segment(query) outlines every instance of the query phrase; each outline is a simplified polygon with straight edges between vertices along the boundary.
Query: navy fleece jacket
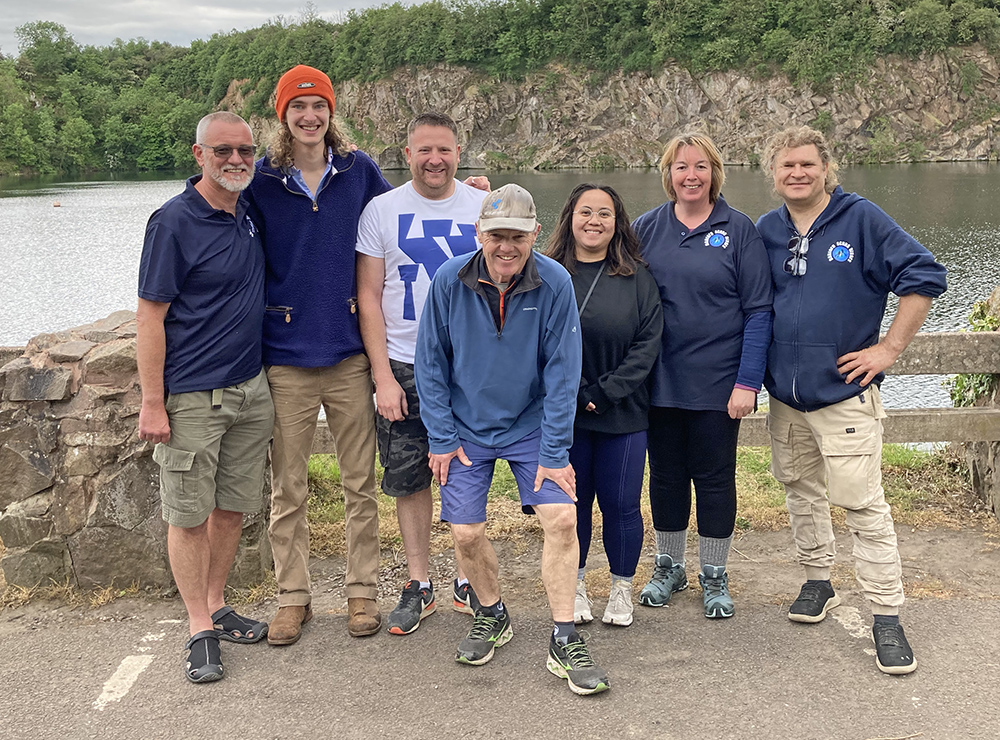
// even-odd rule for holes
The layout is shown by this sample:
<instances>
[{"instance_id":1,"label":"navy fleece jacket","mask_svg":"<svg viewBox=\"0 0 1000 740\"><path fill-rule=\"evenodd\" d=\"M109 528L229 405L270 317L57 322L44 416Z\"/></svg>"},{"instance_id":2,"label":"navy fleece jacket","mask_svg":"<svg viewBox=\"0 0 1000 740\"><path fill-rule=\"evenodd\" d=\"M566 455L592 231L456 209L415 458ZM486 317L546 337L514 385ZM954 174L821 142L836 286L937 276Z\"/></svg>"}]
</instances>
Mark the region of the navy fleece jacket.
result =
<instances>
[{"instance_id":1,"label":"navy fleece jacket","mask_svg":"<svg viewBox=\"0 0 1000 740\"><path fill-rule=\"evenodd\" d=\"M769 351L765 385L770 395L800 411L813 411L860 394L860 376L849 385L837 368L837 357L877 344L889 291L900 296L915 294L936 298L946 290L946 270L931 254L875 204L854 193L847 194L839 186L809 232L806 273L798 277L783 270L789 256L788 241L798 233L785 205L762 216L756 224L769 256L774 287L773 340ZM885 374L879 374L873 382L880 384Z\"/></svg>"}]
</instances>

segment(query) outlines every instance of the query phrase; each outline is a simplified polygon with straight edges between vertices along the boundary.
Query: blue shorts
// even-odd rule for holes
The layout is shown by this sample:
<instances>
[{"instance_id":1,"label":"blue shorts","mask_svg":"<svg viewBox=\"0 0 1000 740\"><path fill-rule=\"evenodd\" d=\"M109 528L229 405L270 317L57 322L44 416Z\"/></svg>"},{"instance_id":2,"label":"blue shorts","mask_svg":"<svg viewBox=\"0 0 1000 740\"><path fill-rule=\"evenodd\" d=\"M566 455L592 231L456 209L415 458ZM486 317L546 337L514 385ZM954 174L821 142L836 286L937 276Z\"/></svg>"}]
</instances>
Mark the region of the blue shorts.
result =
<instances>
[{"instance_id":1,"label":"blue shorts","mask_svg":"<svg viewBox=\"0 0 1000 740\"><path fill-rule=\"evenodd\" d=\"M508 462L517 484L523 512L527 514L534 514L533 506L540 504L573 504L572 499L551 480L545 479L538 492L533 491L537 472L541 433L540 428L505 447L483 447L465 440L461 440L462 446L472 465L467 467L454 457L449 466L447 484L440 487L441 501L441 520L455 524L472 524L486 521L487 496L492 480L496 459L503 459Z\"/></svg>"}]
</instances>

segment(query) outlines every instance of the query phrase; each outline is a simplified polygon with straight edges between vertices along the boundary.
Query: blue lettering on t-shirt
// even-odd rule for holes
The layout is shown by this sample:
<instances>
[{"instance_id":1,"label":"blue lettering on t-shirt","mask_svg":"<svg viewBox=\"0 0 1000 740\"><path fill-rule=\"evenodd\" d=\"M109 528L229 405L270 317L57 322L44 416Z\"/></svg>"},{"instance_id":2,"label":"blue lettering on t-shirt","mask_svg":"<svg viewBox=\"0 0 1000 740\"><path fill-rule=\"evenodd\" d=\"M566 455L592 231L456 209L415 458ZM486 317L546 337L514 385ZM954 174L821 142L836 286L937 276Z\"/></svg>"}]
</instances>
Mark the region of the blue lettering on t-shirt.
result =
<instances>
[{"instance_id":1,"label":"blue lettering on t-shirt","mask_svg":"<svg viewBox=\"0 0 1000 740\"><path fill-rule=\"evenodd\" d=\"M403 318L407 320L416 320L415 309L412 286L418 276L420 265L424 267L430 280L443 263L452 256L474 252L477 248L475 237L475 226L471 224L457 224L459 235L451 235L454 222L449 219L422 220L423 237L408 237L415 214L400 214L398 224L398 247L416 264L399 266L400 279L405 285L403 308ZM451 252L450 256L441 246L439 241L443 237Z\"/></svg>"}]
</instances>

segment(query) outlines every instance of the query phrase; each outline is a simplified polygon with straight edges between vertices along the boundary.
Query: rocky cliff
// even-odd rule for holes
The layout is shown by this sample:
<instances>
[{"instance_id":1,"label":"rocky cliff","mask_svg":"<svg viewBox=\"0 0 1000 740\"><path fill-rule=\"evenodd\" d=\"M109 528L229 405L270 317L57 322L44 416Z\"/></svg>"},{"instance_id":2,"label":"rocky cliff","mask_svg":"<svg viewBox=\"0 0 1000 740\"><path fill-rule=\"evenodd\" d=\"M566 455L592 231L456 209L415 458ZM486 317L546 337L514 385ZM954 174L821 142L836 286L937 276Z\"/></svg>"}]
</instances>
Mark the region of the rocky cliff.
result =
<instances>
[{"instance_id":1,"label":"rocky cliff","mask_svg":"<svg viewBox=\"0 0 1000 740\"><path fill-rule=\"evenodd\" d=\"M696 76L673 64L658 74L599 74L553 65L518 82L500 81L470 69L441 65L429 69L399 70L391 78L372 83L345 82L337 85L337 113L360 146L387 168L406 167L400 148L405 145L406 122L416 113L433 109L448 113L459 123L464 166L492 168L630 167L655 165L667 139L688 126L700 126L716 140L728 162L754 164L768 134L791 124L811 124L830 134L844 163L1000 159L1000 99L998 58L979 47L972 47L917 59L888 58L879 61L865 78L836 83L826 92L791 83L784 77L756 77L737 71ZM238 83L222 105L239 109ZM255 128L268 128L274 122L256 121Z\"/></svg>"}]
</instances>

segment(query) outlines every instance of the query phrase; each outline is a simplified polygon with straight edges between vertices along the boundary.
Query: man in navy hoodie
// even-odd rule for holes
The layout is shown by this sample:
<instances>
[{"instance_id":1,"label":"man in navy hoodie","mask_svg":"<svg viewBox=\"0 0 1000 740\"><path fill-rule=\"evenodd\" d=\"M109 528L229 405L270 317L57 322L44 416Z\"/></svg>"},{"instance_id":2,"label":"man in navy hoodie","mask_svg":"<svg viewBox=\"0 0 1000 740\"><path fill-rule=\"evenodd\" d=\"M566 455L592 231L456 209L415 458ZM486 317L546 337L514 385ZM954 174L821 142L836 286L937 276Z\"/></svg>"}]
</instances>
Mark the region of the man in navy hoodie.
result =
<instances>
[{"instance_id":1,"label":"man in navy hoodie","mask_svg":"<svg viewBox=\"0 0 1000 740\"><path fill-rule=\"evenodd\" d=\"M255 220L262 232L266 261L266 307L263 329L263 356L275 406L274 441L272 451L272 505L269 532L278 586L278 611L267 635L272 645L290 645L299 639L302 625L311 620L311 588L308 573L309 548L307 467L320 407L333 436L344 490L347 558L345 585L349 611L348 630L353 637L377 633L382 622L376 603L379 555L373 386L356 315L355 247L359 217L370 200L391 188L374 162L361 151L351 151L333 120L335 97L329 77L319 70L300 64L282 75L276 87L276 109L281 125L248 191Z\"/></svg>"},{"instance_id":2,"label":"man in navy hoodie","mask_svg":"<svg viewBox=\"0 0 1000 740\"><path fill-rule=\"evenodd\" d=\"M871 605L877 667L887 674L910 674L917 664L898 619L903 597L900 561L892 518L881 483L882 407L879 386L885 374L923 324L933 299L946 290L945 267L872 202L838 187L836 167L823 134L806 126L782 130L767 143L763 160L785 205L762 216L757 224L770 258L774 283L774 329L764 384L770 395L768 426L772 442L772 473L784 486L797 559L805 568L806 581L788 613L789 620L815 624L841 602L829 581L836 549L829 504L843 507L853 540L857 580ZM899 295L898 310L886 335L880 339L880 328L889 292Z\"/></svg>"},{"instance_id":3,"label":"man in navy hoodie","mask_svg":"<svg viewBox=\"0 0 1000 740\"><path fill-rule=\"evenodd\" d=\"M576 694L594 694L610 688L607 675L590 657L589 648L574 628L574 607L579 548L576 535L575 476L569 457L583 356L577 307L571 277L559 263L531 251L539 231L532 195L512 183L490 193L483 202L476 228L481 248L472 255L453 256L436 271L420 320L415 356L416 385L429 442L431 471L441 486L441 519L451 523L457 558L481 602L471 630L458 647L456 661L471 665L485 664L512 636L511 619L500 596L497 556L486 536L486 503L496 459L506 459L517 482L523 510L537 515L545 533L542 574L554 622L546 667L554 674L565 679Z\"/></svg>"}]
</instances>

